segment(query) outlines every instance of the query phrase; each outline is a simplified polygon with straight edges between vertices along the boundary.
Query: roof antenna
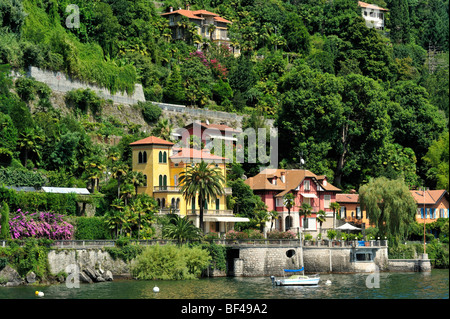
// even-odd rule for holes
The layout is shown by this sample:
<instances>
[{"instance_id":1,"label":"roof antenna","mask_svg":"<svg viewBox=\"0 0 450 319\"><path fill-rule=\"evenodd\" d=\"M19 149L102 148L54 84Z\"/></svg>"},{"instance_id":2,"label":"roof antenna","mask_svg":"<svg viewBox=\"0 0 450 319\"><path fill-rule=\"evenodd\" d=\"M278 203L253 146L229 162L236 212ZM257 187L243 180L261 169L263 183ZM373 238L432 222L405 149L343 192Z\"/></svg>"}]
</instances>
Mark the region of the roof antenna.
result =
<instances>
[{"instance_id":1,"label":"roof antenna","mask_svg":"<svg viewBox=\"0 0 450 319\"><path fill-rule=\"evenodd\" d=\"M299 157L300 161L299 159L300 164L300 168L303 169L303 165L305 164L305 160L303 158L303 152L302 150L299 154Z\"/></svg>"}]
</instances>

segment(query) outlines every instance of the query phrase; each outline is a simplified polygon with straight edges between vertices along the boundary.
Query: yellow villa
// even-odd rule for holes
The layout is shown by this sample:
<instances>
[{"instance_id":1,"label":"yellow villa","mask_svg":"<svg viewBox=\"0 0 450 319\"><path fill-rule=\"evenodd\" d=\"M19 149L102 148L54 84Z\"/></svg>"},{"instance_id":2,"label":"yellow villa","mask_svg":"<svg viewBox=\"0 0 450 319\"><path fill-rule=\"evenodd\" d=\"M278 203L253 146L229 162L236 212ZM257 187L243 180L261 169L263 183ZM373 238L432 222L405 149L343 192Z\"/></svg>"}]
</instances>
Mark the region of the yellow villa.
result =
<instances>
[{"instance_id":1,"label":"yellow villa","mask_svg":"<svg viewBox=\"0 0 450 319\"><path fill-rule=\"evenodd\" d=\"M188 204L184 198L178 182L179 178L181 172L186 170L188 166L202 160L216 166L226 178L226 171L225 158L211 154L205 150L199 150L191 148L182 148L176 147L173 143L154 136L151 136L130 144L132 151L132 169L143 173L146 180L145 186L137 188L139 193L145 193L155 198L160 207L159 214L175 213L184 216L188 216L194 223L198 227L200 223L199 217L198 198ZM249 219L234 216L233 211L227 209L226 196L231 195L231 188L224 187L224 195L217 198L214 202L206 203L204 211L204 215L205 233L212 232L216 232L222 234L234 228L234 222L247 222Z\"/></svg>"}]
</instances>

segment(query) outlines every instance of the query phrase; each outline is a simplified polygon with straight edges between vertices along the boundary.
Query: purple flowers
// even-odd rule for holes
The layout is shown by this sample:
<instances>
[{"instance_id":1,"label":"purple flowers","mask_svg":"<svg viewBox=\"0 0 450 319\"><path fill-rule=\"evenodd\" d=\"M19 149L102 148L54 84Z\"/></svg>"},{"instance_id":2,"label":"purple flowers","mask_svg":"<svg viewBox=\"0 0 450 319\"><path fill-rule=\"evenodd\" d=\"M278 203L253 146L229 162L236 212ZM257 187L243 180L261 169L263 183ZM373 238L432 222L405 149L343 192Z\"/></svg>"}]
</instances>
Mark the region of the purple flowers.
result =
<instances>
[{"instance_id":1,"label":"purple flowers","mask_svg":"<svg viewBox=\"0 0 450 319\"><path fill-rule=\"evenodd\" d=\"M11 235L12 239L21 239L29 237L40 238L44 238L56 240L65 240L72 239L74 229L72 225L63 220L63 216L52 212L42 212L36 213L22 212L21 209L18 209L15 216L11 218L9 222Z\"/></svg>"}]
</instances>

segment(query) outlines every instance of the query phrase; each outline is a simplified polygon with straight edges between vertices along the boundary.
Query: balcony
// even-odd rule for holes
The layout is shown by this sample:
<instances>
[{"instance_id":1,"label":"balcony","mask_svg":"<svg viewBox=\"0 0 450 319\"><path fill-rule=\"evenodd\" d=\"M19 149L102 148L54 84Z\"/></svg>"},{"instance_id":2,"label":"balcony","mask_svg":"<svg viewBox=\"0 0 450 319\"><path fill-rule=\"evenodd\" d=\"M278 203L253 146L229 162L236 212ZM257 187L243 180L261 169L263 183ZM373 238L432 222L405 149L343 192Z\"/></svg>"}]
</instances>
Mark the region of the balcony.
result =
<instances>
[{"instance_id":1,"label":"balcony","mask_svg":"<svg viewBox=\"0 0 450 319\"><path fill-rule=\"evenodd\" d=\"M181 186L154 186L153 191L155 193L180 193L181 191ZM232 193L232 188L228 187L224 187L224 195L231 195Z\"/></svg>"},{"instance_id":2,"label":"balcony","mask_svg":"<svg viewBox=\"0 0 450 319\"><path fill-rule=\"evenodd\" d=\"M206 216L234 216L233 214L233 210L222 210L208 209L204 209L203 213L205 217ZM198 209L194 209L196 210L187 210L187 213L188 215L197 216L200 214L200 210Z\"/></svg>"},{"instance_id":3,"label":"balcony","mask_svg":"<svg viewBox=\"0 0 450 319\"><path fill-rule=\"evenodd\" d=\"M179 186L154 186L153 191L153 192L157 193L156 192L174 193L178 193L181 191L181 187Z\"/></svg>"}]
</instances>

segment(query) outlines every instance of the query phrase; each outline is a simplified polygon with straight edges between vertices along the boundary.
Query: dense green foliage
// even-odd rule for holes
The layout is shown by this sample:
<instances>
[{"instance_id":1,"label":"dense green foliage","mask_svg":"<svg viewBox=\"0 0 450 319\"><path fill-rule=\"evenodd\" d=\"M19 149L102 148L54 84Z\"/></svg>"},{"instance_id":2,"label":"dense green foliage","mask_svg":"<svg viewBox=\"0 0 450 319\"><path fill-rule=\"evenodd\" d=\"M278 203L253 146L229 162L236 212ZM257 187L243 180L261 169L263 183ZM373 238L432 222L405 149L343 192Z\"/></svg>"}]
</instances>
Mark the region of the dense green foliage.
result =
<instances>
[{"instance_id":1,"label":"dense green foliage","mask_svg":"<svg viewBox=\"0 0 450 319\"><path fill-rule=\"evenodd\" d=\"M132 274L135 278L143 280L153 280L157 279L166 280L175 280L192 279L200 277L202 271L208 267L211 259L209 252L198 247L190 247L184 246L178 247L171 245L167 245L161 246L157 245L146 247L144 250L137 258L131 269Z\"/></svg>"},{"instance_id":2,"label":"dense green foliage","mask_svg":"<svg viewBox=\"0 0 450 319\"><path fill-rule=\"evenodd\" d=\"M277 119L281 144L292 146L281 149L280 159L285 167L298 167L300 155L306 162L306 167L318 174L326 174L330 181L345 189L357 188L371 177L403 177L409 186L448 187L448 172L427 154L432 144L448 135L448 0L374 1L378 5L388 9L385 32L367 28L355 0L318 1L248 0L191 1L191 9L205 9L216 13L233 22L229 28L230 47L216 45L208 38L188 36L181 41L172 39L168 20L159 15L171 6L177 8L186 5L178 0L163 1L157 8L151 1L23 0L2 0L0 6L0 64L9 64L14 71L26 70L29 65L66 73L70 76L106 87L113 91L133 91L135 83L141 83L148 100L183 104L225 111L260 114ZM58 114L49 98L51 92L46 86L24 77L13 83L5 76L10 71L3 66L0 70L0 127L1 131L0 164L6 166L46 169L48 175L69 174L66 180L80 184L91 181L84 170L85 164L109 155L88 140L90 132L107 137L113 133L138 132L135 127L102 117L102 102L93 92L80 90L67 93L66 103L75 107L76 119ZM155 124L160 115L158 108L144 102L140 107L144 118L150 124ZM79 27L72 27L74 11L65 9L70 3L79 6ZM97 122L80 124L83 113L94 115ZM243 165L247 175L255 175L257 169ZM437 55L427 52L431 47L442 53ZM123 153L118 156L125 162L129 154ZM193 27L184 20L184 24L190 31Z\"/></svg>"}]
</instances>

